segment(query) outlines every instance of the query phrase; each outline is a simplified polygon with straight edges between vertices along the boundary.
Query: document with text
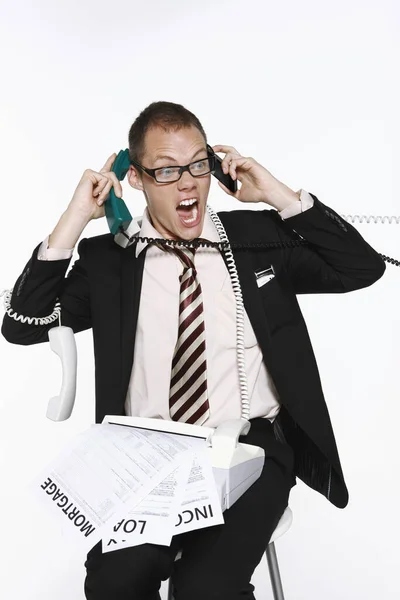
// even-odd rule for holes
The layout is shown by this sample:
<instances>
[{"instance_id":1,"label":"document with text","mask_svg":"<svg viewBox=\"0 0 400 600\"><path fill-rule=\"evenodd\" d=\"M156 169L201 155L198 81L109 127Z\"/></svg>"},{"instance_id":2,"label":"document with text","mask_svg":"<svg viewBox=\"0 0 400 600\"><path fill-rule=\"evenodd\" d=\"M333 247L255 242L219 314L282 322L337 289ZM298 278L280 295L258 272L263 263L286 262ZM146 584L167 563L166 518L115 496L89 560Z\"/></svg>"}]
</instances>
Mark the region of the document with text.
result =
<instances>
[{"instance_id":1,"label":"document with text","mask_svg":"<svg viewBox=\"0 0 400 600\"><path fill-rule=\"evenodd\" d=\"M87 550L101 539L104 552L148 542L169 545L173 535L196 528L204 527L224 522L210 459L207 453L205 440L189 436L108 423L94 425L74 438L54 460L40 472L29 487L44 509L52 513L68 536L77 541Z\"/></svg>"},{"instance_id":2,"label":"document with text","mask_svg":"<svg viewBox=\"0 0 400 600\"><path fill-rule=\"evenodd\" d=\"M191 447L192 452L183 459L179 468L161 483L138 505L130 511L128 515L115 526L110 536L103 536L103 552L113 551L124 547L133 546L149 542L164 545L170 545L172 536L193 530L225 523L219 497L215 483L211 461L203 440L192 438L187 438L187 442Z\"/></svg>"}]
</instances>

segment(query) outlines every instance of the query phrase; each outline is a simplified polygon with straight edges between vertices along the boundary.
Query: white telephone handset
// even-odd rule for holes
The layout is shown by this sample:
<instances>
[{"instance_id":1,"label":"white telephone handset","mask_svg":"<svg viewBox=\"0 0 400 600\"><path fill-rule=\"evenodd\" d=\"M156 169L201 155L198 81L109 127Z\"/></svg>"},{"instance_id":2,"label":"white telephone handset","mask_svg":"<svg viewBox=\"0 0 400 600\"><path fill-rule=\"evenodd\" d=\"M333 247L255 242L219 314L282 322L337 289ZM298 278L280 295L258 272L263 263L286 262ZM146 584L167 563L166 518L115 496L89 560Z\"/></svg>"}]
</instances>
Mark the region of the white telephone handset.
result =
<instances>
[{"instance_id":1,"label":"white telephone handset","mask_svg":"<svg viewBox=\"0 0 400 600\"><path fill-rule=\"evenodd\" d=\"M0 297L4 295L4 307L8 316L16 321L36 325L47 325L58 319L59 325L49 329L48 334L51 349L60 357L62 368L62 382L60 394L51 398L48 404L46 416L53 421L62 421L68 419L71 415L75 400L76 388L77 364L77 351L74 333L72 328L61 325L61 309L60 302L57 301L52 314L44 317L30 317L18 314L11 308L11 298L13 289L9 290L4 290L0 293Z\"/></svg>"},{"instance_id":2,"label":"white telephone handset","mask_svg":"<svg viewBox=\"0 0 400 600\"><path fill-rule=\"evenodd\" d=\"M48 333L50 344L50 348L60 357L62 368L62 382L60 394L51 398L48 404L46 416L53 421L62 421L68 419L71 415L75 400L77 371L77 349L74 334L72 328L64 326L59 326L50 329Z\"/></svg>"}]
</instances>

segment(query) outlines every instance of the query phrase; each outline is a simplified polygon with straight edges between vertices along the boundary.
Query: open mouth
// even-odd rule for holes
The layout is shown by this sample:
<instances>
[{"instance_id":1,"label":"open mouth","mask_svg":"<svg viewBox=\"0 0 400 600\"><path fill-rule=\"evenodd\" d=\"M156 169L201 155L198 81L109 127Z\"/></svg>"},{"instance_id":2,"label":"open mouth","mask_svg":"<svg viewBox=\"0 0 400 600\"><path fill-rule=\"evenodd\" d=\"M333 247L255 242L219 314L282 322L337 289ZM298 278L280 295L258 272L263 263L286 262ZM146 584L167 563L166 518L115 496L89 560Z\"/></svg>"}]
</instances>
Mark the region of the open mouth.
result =
<instances>
[{"instance_id":1,"label":"open mouth","mask_svg":"<svg viewBox=\"0 0 400 600\"><path fill-rule=\"evenodd\" d=\"M197 225L200 221L200 215L199 204L197 199L188 199L190 200L185 200L178 205L176 209L181 222L186 227L192 227Z\"/></svg>"}]
</instances>

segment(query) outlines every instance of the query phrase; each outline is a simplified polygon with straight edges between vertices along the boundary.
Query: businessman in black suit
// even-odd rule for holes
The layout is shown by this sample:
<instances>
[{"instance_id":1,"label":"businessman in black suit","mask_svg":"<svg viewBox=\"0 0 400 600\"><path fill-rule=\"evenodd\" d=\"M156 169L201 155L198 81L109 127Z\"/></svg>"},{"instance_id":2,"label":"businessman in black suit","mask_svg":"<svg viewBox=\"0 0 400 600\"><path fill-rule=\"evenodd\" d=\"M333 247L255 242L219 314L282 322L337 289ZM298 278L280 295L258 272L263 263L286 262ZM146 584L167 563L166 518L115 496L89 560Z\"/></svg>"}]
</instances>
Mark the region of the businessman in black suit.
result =
<instances>
[{"instance_id":1,"label":"businessman in black suit","mask_svg":"<svg viewBox=\"0 0 400 600\"><path fill-rule=\"evenodd\" d=\"M88 553L85 593L90 600L114 599L157 600L160 581L173 575L177 600L217 599L222 600L254 599L250 578L286 505L296 476L342 509L349 498L310 340L295 294L305 293L342 293L367 287L379 279L386 269L383 261L351 225L311 194L296 194L252 158L244 158L231 146L213 146L214 151L224 153L223 169L242 184L234 196L241 202L264 202L274 208L259 211L245 210L218 213L231 242L288 242L303 237L310 245L234 252L245 308L265 370L273 381L270 411L264 410L261 397L257 413L250 414L252 427L245 441L265 448L266 460L261 478L224 515L226 524L174 537L170 548L149 544L103 554L99 543ZM133 368L142 355L140 324L147 306L140 302L145 290L149 245L138 254L135 243L124 249L116 244L111 233L81 240L78 247L79 258L65 279L73 248L89 220L104 216L103 204L112 185L120 197L122 188L111 170L114 154L99 173L86 170L68 207L50 237L37 246L14 287L11 306L19 315L44 316L51 312L58 297L62 305L62 323L78 332L92 327L95 357L96 423L100 423L106 414L127 415L127 394L135 392ZM130 154L140 166L130 166L128 182L146 195L147 225L164 238L189 240L203 236L211 174L196 176L191 170L179 171L180 178L166 185L158 183L150 169L195 163L206 156L206 135L196 117L178 105L154 102L136 121L130 131ZM9 342L26 345L48 341L48 329L58 323L41 326L22 324L5 315L1 332ZM259 287L255 274L272 267L276 277ZM177 204L188 197L196 200L193 207L177 208ZM183 549L182 558L174 564L177 549ZM173 111L175 122L161 118ZM210 397L210 422L213 417L213 401ZM218 407L223 418L229 418L223 407ZM147 364L148 370L166 367ZM213 377L211 360L207 372ZM135 415L135 404L132 400L130 409Z\"/></svg>"}]
</instances>

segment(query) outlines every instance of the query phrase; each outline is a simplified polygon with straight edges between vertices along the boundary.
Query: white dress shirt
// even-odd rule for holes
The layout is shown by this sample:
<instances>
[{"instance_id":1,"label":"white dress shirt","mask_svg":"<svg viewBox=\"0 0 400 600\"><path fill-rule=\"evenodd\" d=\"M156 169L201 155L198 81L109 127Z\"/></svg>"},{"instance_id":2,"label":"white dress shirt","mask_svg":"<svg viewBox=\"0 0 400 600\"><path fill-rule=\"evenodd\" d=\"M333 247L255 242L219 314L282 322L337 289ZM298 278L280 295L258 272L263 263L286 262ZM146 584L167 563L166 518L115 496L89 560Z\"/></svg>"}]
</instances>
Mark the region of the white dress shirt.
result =
<instances>
[{"instance_id":1,"label":"white dress shirt","mask_svg":"<svg viewBox=\"0 0 400 600\"><path fill-rule=\"evenodd\" d=\"M172 359L177 337L179 310L179 276L184 268L178 257L151 244L147 251L145 259L136 335L133 366L125 402L126 415L157 418L169 420L169 393ZM204 425L214 428L227 419L238 419L241 415L240 391L238 375L236 349L236 306L230 276L219 250L212 248L197 248L194 261L202 291L206 341L207 385L210 408L210 415ZM245 310L244 327L245 361L250 403L250 418L263 417L273 421L280 409L279 397L271 377L263 361L262 353L249 319ZM300 190L300 199L278 213L283 220L313 207L313 198L305 190ZM48 236L39 249L38 260L53 260L69 258L74 250L47 248ZM156 238L161 236L151 223L147 207L141 219L139 236ZM220 241L217 231L210 217L206 211L201 237L211 241ZM135 251L137 257L146 246L146 242L138 242Z\"/></svg>"}]
</instances>

